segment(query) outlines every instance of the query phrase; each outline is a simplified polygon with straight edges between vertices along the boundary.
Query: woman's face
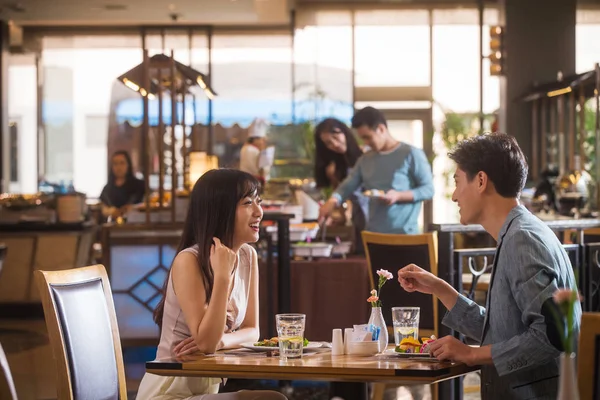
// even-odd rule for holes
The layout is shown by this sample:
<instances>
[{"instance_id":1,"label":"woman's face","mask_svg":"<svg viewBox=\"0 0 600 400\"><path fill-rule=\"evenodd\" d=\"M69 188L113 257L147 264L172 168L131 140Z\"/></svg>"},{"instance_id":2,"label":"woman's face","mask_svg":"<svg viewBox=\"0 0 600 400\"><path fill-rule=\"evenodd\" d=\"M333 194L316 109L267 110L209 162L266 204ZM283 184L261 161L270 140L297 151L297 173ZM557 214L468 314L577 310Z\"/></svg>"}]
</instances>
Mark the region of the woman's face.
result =
<instances>
[{"instance_id":1,"label":"woman's face","mask_svg":"<svg viewBox=\"0 0 600 400\"><path fill-rule=\"evenodd\" d=\"M345 154L347 150L346 136L340 130L335 130L328 132L323 132L320 134L320 138L327 148L334 152L341 154Z\"/></svg>"},{"instance_id":2,"label":"woman's face","mask_svg":"<svg viewBox=\"0 0 600 400\"><path fill-rule=\"evenodd\" d=\"M126 177L129 166L128 165L127 160L124 155L118 154L112 157L112 171L114 175L118 179L122 179Z\"/></svg>"},{"instance_id":3,"label":"woman's face","mask_svg":"<svg viewBox=\"0 0 600 400\"><path fill-rule=\"evenodd\" d=\"M255 243L259 238L259 226L263 216L263 211L261 205L262 199L257 195L242 198L237 206L236 213L234 233L234 245L241 245L245 243Z\"/></svg>"}]
</instances>

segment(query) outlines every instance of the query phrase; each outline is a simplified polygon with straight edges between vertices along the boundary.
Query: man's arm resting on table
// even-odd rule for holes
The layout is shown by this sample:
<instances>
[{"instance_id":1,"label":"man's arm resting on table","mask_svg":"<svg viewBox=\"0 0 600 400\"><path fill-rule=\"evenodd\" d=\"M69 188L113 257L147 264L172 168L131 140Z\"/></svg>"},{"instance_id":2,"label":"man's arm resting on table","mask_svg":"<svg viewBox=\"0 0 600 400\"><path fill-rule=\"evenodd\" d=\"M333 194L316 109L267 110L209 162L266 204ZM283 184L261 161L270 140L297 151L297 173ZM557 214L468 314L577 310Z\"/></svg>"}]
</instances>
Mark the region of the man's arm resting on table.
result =
<instances>
[{"instance_id":1,"label":"man's arm resting on table","mask_svg":"<svg viewBox=\"0 0 600 400\"><path fill-rule=\"evenodd\" d=\"M469 365L488 365L493 364L492 354L491 349L491 345L487 345L479 347L470 347Z\"/></svg>"},{"instance_id":2,"label":"man's arm resting on table","mask_svg":"<svg viewBox=\"0 0 600 400\"><path fill-rule=\"evenodd\" d=\"M485 310L476 304L460 295L451 285L439 278L435 278L432 288L431 293L439 299L449 311L444 318L443 323L452 329L465 334L471 337L476 336L481 333L485 316ZM492 362L491 348L487 346L479 348L469 346L451 335L440 338L431 343L430 348L431 355L440 360L452 360L465 363L468 365L477 365L488 364Z\"/></svg>"}]
</instances>

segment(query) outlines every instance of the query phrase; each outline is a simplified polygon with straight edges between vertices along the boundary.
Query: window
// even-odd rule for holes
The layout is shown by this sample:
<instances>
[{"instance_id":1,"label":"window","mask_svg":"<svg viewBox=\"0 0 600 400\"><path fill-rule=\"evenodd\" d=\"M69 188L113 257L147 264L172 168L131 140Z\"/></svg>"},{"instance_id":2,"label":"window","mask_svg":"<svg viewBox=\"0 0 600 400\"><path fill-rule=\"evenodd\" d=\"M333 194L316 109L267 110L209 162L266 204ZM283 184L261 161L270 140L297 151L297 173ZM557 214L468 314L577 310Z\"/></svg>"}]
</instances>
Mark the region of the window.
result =
<instances>
[{"instance_id":1,"label":"window","mask_svg":"<svg viewBox=\"0 0 600 400\"><path fill-rule=\"evenodd\" d=\"M43 38L42 62L44 79L43 116L46 132L46 180L53 182L67 182L72 181L76 189L86 193L91 197L98 196L106 182L107 164L107 147L98 148L98 143L89 140L92 133L88 133L88 128L97 132L98 127L90 127L88 116L111 116L116 119L116 110L120 102L131 96L131 92L115 80L118 76L142 62L141 37L137 35L116 35L114 36L48 36ZM109 129L117 129L116 125L109 121Z\"/></svg>"},{"instance_id":2,"label":"window","mask_svg":"<svg viewBox=\"0 0 600 400\"><path fill-rule=\"evenodd\" d=\"M34 55L16 55L12 54L9 58L8 75L8 110L10 126L10 142L9 151L11 163L9 191L19 193L36 193L38 188L37 149L33 143L37 143L37 94L36 61Z\"/></svg>"},{"instance_id":3,"label":"window","mask_svg":"<svg viewBox=\"0 0 600 400\"><path fill-rule=\"evenodd\" d=\"M214 34L212 41L212 84L218 94L213 103L214 122L226 126L239 125L248 126L254 118L264 118L272 124L281 125L289 123L292 119L292 76L291 72L292 52L291 46L292 40L290 32L257 32L221 31Z\"/></svg>"},{"instance_id":4,"label":"window","mask_svg":"<svg viewBox=\"0 0 600 400\"><path fill-rule=\"evenodd\" d=\"M328 117L335 117L348 123L353 115L352 38L351 11L320 11L315 13L300 15L294 39L294 57L295 67L294 98L295 102L294 115L295 121L318 121Z\"/></svg>"},{"instance_id":5,"label":"window","mask_svg":"<svg viewBox=\"0 0 600 400\"><path fill-rule=\"evenodd\" d=\"M433 138L433 146L436 156L433 165L436 192L434 212L434 221L438 223L447 222L458 222L458 209L451 201L451 194L454 188L451 178L455 166L447 157L448 147L439 131L447 113L457 113L460 117L464 116L466 125L470 120L476 120L479 109L479 79L480 75L479 64L479 30L478 11L474 9L453 10L436 10L432 11L433 33L433 95L436 106L434 110L434 124L439 128ZM492 113L500 107L499 79L489 75L489 67L488 60L484 60L483 73L483 113ZM489 53L489 26L497 23L497 9L486 9L484 13L483 42L483 56ZM478 126L473 126L473 132L478 132Z\"/></svg>"},{"instance_id":6,"label":"window","mask_svg":"<svg viewBox=\"0 0 600 400\"><path fill-rule=\"evenodd\" d=\"M576 40L576 72L581 73L593 70L595 63L600 62L600 43L597 39L600 34L600 10L577 10Z\"/></svg>"},{"instance_id":7,"label":"window","mask_svg":"<svg viewBox=\"0 0 600 400\"><path fill-rule=\"evenodd\" d=\"M355 56L356 86L380 87L407 86L430 86L429 16L427 10L374 10L372 11L357 11L355 15Z\"/></svg>"},{"instance_id":8,"label":"window","mask_svg":"<svg viewBox=\"0 0 600 400\"><path fill-rule=\"evenodd\" d=\"M455 112L479 112L479 37L478 12L474 9L466 10L433 10L433 93L434 99L443 109ZM490 113L499 108L500 102L498 77L489 76L489 65L486 59L484 65L484 87L483 94L484 112ZM484 14L483 41L484 57L489 51L489 27L497 22L497 11L488 9Z\"/></svg>"}]
</instances>

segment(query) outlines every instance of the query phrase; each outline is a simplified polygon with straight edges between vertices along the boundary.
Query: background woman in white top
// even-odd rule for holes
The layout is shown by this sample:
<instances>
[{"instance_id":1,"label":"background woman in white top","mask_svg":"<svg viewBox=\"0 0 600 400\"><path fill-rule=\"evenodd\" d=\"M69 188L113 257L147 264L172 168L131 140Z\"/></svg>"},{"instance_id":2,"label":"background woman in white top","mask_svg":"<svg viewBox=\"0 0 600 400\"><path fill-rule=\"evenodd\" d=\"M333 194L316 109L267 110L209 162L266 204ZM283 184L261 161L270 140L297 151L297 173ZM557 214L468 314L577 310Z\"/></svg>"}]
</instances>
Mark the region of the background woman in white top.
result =
<instances>
[{"instance_id":1,"label":"background woman in white top","mask_svg":"<svg viewBox=\"0 0 600 400\"><path fill-rule=\"evenodd\" d=\"M188 212L178 253L173 262L164 290L165 295L155 310L155 320L161 328L161 336L156 359L167 358L197 352L209 354L221 349L240 347L240 343L259 341L258 264L256 252L248 243L257 242L259 235L259 225L263 215L258 194L259 182L251 175L238 170L210 170L196 182L192 191ZM266 391L242 391L235 393L217 394L222 379L209 378L171 377L146 374L141 382L137 400L172 400L178 399L201 400L248 400L253 399L286 400L281 393Z\"/></svg>"}]
</instances>

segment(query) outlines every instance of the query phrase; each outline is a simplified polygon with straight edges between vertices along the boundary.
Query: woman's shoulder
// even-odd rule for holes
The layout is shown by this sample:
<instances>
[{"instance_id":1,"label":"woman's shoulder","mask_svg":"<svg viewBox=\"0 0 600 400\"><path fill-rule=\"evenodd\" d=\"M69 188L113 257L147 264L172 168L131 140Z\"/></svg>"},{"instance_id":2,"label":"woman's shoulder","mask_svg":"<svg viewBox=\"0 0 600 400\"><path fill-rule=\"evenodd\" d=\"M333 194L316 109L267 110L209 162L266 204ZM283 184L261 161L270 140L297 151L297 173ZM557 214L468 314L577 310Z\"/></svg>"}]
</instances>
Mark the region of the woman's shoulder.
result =
<instances>
[{"instance_id":1,"label":"woman's shoulder","mask_svg":"<svg viewBox=\"0 0 600 400\"><path fill-rule=\"evenodd\" d=\"M137 187L145 187L145 182L144 180L134 176L131 181L131 184L135 185Z\"/></svg>"},{"instance_id":2,"label":"woman's shoulder","mask_svg":"<svg viewBox=\"0 0 600 400\"><path fill-rule=\"evenodd\" d=\"M199 249L197 244L190 247L184 249L179 252L178 255L182 254L183 253L187 253L193 255L197 257L198 255Z\"/></svg>"},{"instance_id":3,"label":"woman's shoulder","mask_svg":"<svg viewBox=\"0 0 600 400\"><path fill-rule=\"evenodd\" d=\"M240 261L246 263L250 266L252 265L252 260L257 257L257 253L254 247L249 244L244 244L240 249Z\"/></svg>"},{"instance_id":4,"label":"woman's shoulder","mask_svg":"<svg viewBox=\"0 0 600 400\"><path fill-rule=\"evenodd\" d=\"M111 185L110 181L109 183L106 183L103 188L101 192L101 198L104 194L105 196L110 189Z\"/></svg>"},{"instance_id":5,"label":"woman's shoulder","mask_svg":"<svg viewBox=\"0 0 600 400\"><path fill-rule=\"evenodd\" d=\"M174 259L171 267L171 271L177 270L178 271L185 270L192 271L196 271L198 266L198 253L197 248L191 247L185 249L181 251L176 255Z\"/></svg>"}]
</instances>

